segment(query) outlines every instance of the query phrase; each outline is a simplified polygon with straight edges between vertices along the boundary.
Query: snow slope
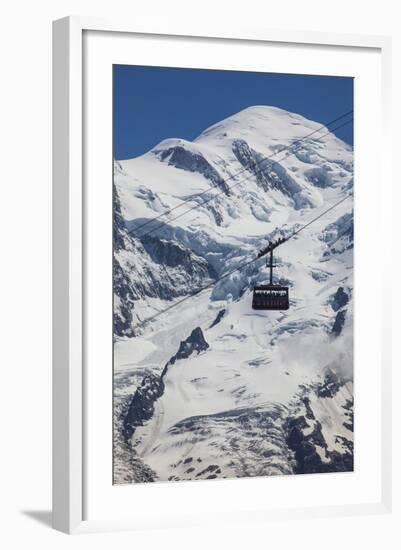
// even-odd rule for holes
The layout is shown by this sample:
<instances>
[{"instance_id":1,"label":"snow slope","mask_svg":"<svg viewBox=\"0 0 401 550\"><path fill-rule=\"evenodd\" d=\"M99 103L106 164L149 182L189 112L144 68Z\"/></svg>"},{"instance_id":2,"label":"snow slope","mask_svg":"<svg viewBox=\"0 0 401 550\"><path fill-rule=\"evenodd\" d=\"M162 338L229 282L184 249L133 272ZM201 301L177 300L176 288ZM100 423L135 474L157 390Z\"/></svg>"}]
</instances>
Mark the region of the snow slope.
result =
<instances>
[{"instance_id":1,"label":"snow slope","mask_svg":"<svg viewBox=\"0 0 401 550\"><path fill-rule=\"evenodd\" d=\"M194 479L352 470L353 464L352 315L353 263L352 148L314 122L274 107L258 106L247 109L211 127L192 142L179 139L167 139L139 158L115 162L115 253L114 260L115 404L115 482ZM252 257L273 238L288 235L346 196L350 197L276 251L277 280L290 286L291 308L284 312L256 312L251 309L251 288L257 282L267 282L264 257L191 298L192 294Z\"/></svg>"}]
</instances>

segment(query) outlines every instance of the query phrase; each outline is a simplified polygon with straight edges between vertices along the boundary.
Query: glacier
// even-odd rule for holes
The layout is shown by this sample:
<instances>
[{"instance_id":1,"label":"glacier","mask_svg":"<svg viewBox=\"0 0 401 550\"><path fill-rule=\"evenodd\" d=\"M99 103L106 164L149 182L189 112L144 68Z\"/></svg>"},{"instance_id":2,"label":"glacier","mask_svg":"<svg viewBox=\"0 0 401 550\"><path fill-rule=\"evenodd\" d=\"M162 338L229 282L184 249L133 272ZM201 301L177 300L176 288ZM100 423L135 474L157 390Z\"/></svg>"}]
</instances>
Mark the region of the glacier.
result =
<instances>
[{"instance_id":1,"label":"glacier","mask_svg":"<svg viewBox=\"0 0 401 550\"><path fill-rule=\"evenodd\" d=\"M114 256L113 263L114 297L114 484L353 471L353 149L320 124L284 110L267 106L255 106L244 110L208 128L192 142L177 138L167 139L139 158L114 161ZM290 286L290 307L288 311L255 311L251 309L253 285L267 283L269 274L263 257L220 281L221 276L254 257L270 240L288 236L346 196L346 200L275 251L275 282Z\"/></svg>"}]
</instances>

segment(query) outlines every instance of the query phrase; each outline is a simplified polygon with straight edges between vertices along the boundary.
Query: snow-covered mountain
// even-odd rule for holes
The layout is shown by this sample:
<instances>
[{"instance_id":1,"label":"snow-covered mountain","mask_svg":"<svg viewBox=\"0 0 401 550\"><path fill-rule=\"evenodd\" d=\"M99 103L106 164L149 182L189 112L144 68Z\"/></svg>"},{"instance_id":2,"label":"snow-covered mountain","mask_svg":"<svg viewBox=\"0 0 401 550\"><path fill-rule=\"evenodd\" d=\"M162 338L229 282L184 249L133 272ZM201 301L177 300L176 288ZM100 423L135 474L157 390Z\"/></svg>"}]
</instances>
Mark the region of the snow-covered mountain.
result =
<instances>
[{"instance_id":1,"label":"snow-covered mountain","mask_svg":"<svg viewBox=\"0 0 401 550\"><path fill-rule=\"evenodd\" d=\"M115 482L197 479L353 470L352 308L353 272L353 149L317 123L280 109L261 106L248 108L211 127L192 142L179 139L167 139L139 158L115 162L114 191L114 304ZM253 257L270 240L290 234L348 195L349 198L276 250L276 281L290 286L290 310L278 312L255 311L251 308L253 284L268 281L264 257L219 282L219 277Z\"/></svg>"}]
</instances>

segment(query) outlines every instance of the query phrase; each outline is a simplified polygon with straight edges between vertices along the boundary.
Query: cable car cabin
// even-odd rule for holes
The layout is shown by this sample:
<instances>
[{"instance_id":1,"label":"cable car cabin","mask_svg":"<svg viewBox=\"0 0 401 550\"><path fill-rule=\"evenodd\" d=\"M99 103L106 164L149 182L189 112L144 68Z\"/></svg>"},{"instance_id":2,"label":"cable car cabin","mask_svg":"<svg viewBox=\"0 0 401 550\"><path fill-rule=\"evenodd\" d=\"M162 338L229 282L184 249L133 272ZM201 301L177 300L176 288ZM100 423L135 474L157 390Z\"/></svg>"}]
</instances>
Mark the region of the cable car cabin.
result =
<instances>
[{"instance_id":1,"label":"cable car cabin","mask_svg":"<svg viewBox=\"0 0 401 550\"><path fill-rule=\"evenodd\" d=\"M253 293L252 308L256 310L285 310L289 309L289 294L288 287L277 285L268 285L254 286Z\"/></svg>"}]
</instances>

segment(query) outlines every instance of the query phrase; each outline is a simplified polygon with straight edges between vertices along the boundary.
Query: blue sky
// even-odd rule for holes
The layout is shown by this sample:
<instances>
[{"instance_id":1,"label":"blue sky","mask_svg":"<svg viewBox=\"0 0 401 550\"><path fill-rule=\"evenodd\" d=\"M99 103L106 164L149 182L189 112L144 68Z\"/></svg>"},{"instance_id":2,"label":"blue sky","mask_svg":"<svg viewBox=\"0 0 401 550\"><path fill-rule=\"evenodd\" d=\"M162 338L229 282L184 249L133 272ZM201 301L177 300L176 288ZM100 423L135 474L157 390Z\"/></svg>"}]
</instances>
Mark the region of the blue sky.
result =
<instances>
[{"instance_id":1,"label":"blue sky","mask_svg":"<svg viewBox=\"0 0 401 550\"><path fill-rule=\"evenodd\" d=\"M245 108L254 105L271 105L291 111L323 124L335 119L353 108L353 79L345 77L312 76L192 69L184 69L115 65L113 71L113 90L114 156L118 160L136 157L148 151L163 139L172 137L192 140L209 126ZM353 124L349 124L334 132L347 143L353 144Z\"/></svg>"}]
</instances>

